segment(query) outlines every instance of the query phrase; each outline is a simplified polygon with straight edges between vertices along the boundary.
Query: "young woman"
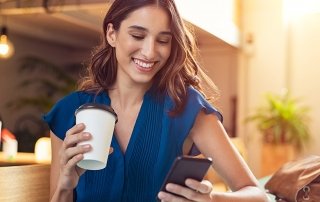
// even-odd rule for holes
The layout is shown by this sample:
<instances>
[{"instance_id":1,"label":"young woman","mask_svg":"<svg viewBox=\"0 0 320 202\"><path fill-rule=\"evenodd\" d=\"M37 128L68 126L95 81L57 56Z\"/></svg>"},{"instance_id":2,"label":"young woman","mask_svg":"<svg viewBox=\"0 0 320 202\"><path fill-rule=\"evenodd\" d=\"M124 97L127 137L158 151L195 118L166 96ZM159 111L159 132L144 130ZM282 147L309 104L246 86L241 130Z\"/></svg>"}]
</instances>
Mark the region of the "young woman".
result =
<instances>
[{"instance_id":1,"label":"young woman","mask_svg":"<svg viewBox=\"0 0 320 202\"><path fill-rule=\"evenodd\" d=\"M74 92L59 101L45 117L51 129L52 147L51 188L51 201L139 201L154 201L158 198L162 201L240 201L250 202L267 201L265 194L258 188L256 180L241 157L232 146L221 123L222 116L207 100L203 92L202 83L207 80L194 57L195 51L194 41L180 17L173 0L115 0L105 17L103 27L104 41L92 59L92 63L88 68L88 75L82 80L79 91ZM91 134L85 133L83 124L75 124L74 112L80 105L91 102L100 103L112 106L118 116L118 120L111 145L114 151L109 155L107 168L97 171L85 171L76 165L83 157L84 153L90 151L91 145L76 146L79 142L90 139ZM160 187L175 157L197 151L196 146L204 155L213 158L213 167L226 181L233 192L223 193L213 193L211 184L190 179L186 181L187 188L170 183L166 187L167 192L159 192Z\"/></svg>"}]
</instances>

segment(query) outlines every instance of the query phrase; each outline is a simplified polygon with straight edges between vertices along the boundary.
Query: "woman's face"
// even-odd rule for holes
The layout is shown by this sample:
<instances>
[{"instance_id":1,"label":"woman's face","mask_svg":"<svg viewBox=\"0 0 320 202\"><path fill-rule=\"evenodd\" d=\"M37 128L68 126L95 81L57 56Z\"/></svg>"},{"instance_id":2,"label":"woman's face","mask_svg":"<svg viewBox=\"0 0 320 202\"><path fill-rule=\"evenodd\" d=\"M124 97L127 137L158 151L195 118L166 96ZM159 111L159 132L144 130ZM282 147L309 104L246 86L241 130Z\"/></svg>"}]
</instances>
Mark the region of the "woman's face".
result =
<instances>
[{"instance_id":1,"label":"woman's face","mask_svg":"<svg viewBox=\"0 0 320 202\"><path fill-rule=\"evenodd\" d=\"M123 20L118 31L113 30L112 24L108 24L107 38L110 45L116 48L116 57L118 62L117 81L122 83L125 82L129 85L149 85L152 83L152 79L155 75L164 65L169 57L171 50L171 46L172 36L170 28L170 20L166 12L162 8L151 5L150 6L146 6L136 10L129 14L127 18Z\"/></svg>"}]
</instances>

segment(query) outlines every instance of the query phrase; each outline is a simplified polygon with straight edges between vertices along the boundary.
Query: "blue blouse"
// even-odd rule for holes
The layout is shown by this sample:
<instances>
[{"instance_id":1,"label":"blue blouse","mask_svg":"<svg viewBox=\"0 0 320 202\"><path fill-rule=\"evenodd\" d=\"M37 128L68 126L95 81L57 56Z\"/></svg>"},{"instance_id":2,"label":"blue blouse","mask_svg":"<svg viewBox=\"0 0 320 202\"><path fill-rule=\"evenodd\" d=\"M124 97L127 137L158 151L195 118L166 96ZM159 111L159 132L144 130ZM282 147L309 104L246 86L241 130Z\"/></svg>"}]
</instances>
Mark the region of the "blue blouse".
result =
<instances>
[{"instance_id":1,"label":"blue blouse","mask_svg":"<svg viewBox=\"0 0 320 202\"><path fill-rule=\"evenodd\" d=\"M146 201L156 201L157 195L164 179L171 165L176 157L183 154L183 144L193 125L198 112L203 109L206 114L215 113L222 122L222 116L215 108L210 105L198 91L193 88L189 87L187 93L187 102L184 111L180 114L176 116L171 116L167 113L173 106L173 101L167 96L158 96L150 91L146 92L142 105L140 110L126 151L123 153L114 134L111 145L114 150L109 156L106 168L98 171L87 171L81 176L78 184L75 190L75 201L86 202L113 201L111 202L124 201L135 201L139 202ZM110 105L111 101L107 93L103 92L97 95L91 94L87 92L78 91L72 93L60 100L44 118L53 133L63 140L65 136L66 131L75 125L75 119L74 112L81 104L92 102Z\"/></svg>"}]
</instances>

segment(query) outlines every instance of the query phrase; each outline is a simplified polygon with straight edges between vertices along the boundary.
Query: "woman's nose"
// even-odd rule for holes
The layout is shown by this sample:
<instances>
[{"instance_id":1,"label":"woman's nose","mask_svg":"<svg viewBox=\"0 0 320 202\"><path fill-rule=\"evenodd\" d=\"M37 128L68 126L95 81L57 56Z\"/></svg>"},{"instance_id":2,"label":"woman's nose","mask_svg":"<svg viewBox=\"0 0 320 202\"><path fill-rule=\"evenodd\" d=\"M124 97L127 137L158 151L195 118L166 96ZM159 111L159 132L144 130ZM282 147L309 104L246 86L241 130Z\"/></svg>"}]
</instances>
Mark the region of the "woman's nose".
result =
<instances>
[{"instance_id":1,"label":"woman's nose","mask_svg":"<svg viewBox=\"0 0 320 202\"><path fill-rule=\"evenodd\" d=\"M156 47L155 42L153 39L147 39L149 40L145 40L141 49L141 53L146 59L151 60L155 58L156 50L155 51Z\"/></svg>"}]
</instances>

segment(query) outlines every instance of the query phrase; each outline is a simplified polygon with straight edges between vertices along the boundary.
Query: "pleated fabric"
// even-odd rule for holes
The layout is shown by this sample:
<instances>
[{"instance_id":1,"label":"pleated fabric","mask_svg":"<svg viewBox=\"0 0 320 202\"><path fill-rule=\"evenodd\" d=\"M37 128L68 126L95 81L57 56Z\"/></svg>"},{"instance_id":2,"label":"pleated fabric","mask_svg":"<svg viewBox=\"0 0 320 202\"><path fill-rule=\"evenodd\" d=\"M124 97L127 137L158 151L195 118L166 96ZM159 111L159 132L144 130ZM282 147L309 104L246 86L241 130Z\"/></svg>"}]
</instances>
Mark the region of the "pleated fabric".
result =
<instances>
[{"instance_id":1,"label":"pleated fabric","mask_svg":"<svg viewBox=\"0 0 320 202\"><path fill-rule=\"evenodd\" d=\"M156 201L156 197L167 173L176 157L182 154L183 143L194 123L196 117L200 110L204 110L205 113L215 113L222 122L222 115L212 106L208 103L200 93L189 86L187 101L184 112L173 117L168 114L169 110L174 106L172 101L168 96L162 95L156 95L151 89L144 95L144 99L140 110L126 151L123 154L114 134L111 145L114 149L113 153L109 155L106 168L98 171L86 171L80 178L78 185L74 191L75 201L86 202L104 202L108 201L117 202L128 201L133 202ZM111 101L107 93L103 92L97 95L81 91L77 91L68 95L57 102L50 112L43 117L48 124L53 133L63 140L65 136L66 131L72 127L75 123L75 110L84 103L98 103L110 105ZM193 153L198 154L197 149Z\"/></svg>"}]
</instances>

